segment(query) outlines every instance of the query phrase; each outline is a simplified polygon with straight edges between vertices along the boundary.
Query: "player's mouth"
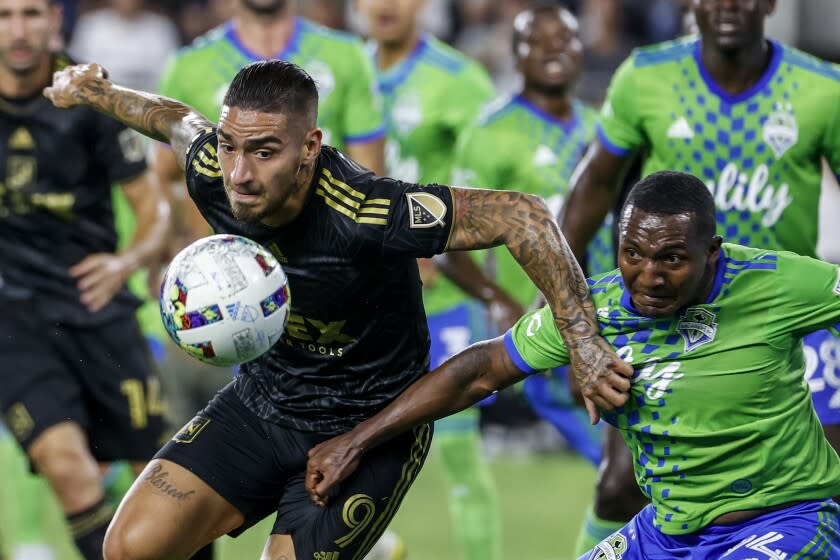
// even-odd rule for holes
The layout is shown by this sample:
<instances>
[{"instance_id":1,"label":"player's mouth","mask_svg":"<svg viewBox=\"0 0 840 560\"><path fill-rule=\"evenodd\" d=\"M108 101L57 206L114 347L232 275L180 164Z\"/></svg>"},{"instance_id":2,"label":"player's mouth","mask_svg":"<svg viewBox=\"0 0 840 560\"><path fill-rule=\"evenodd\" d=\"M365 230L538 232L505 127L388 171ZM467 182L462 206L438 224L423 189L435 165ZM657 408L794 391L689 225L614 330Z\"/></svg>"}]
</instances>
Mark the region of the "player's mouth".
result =
<instances>
[{"instance_id":1,"label":"player's mouth","mask_svg":"<svg viewBox=\"0 0 840 560\"><path fill-rule=\"evenodd\" d=\"M231 200L240 203L250 204L258 200L260 195L257 193L252 193L243 190L231 189L230 192L230 196Z\"/></svg>"},{"instance_id":2,"label":"player's mouth","mask_svg":"<svg viewBox=\"0 0 840 560\"><path fill-rule=\"evenodd\" d=\"M646 307L660 309L667 308L673 305L676 299L676 298L670 296L638 294L633 299L636 304Z\"/></svg>"},{"instance_id":3,"label":"player's mouth","mask_svg":"<svg viewBox=\"0 0 840 560\"><path fill-rule=\"evenodd\" d=\"M713 21L714 28L720 35L731 35L740 32L741 28L740 22L736 15L718 15Z\"/></svg>"}]
</instances>

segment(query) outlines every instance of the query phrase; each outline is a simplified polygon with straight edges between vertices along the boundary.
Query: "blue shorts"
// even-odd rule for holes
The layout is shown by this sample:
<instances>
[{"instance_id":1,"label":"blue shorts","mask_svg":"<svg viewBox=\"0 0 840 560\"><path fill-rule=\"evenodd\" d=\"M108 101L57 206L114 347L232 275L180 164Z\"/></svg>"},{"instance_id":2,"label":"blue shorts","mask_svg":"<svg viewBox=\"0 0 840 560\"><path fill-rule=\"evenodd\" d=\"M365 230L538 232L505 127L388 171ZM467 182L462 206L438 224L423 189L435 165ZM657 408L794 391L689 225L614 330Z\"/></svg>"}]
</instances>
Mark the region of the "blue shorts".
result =
<instances>
[{"instance_id":1,"label":"blue shorts","mask_svg":"<svg viewBox=\"0 0 840 560\"><path fill-rule=\"evenodd\" d=\"M473 343L489 337L488 322L486 313L482 305L474 301L468 301L439 313L429 315L427 319L431 339L430 354L431 368L436 368L449 358ZM479 421L478 414L465 412L438 420L435 424L438 434L478 431ZM481 401L477 406L490 404L496 400L495 394Z\"/></svg>"},{"instance_id":2,"label":"blue shorts","mask_svg":"<svg viewBox=\"0 0 840 560\"><path fill-rule=\"evenodd\" d=\"M816 412L822 425L833 425L840 424L840 337L835 336L829 331L819 331L808 335L803 339L806 362L806 370L805 377L810 387Z\"/></svg>"},{"instance_id":3,"label":"blue shorts","mask_svg":"<svg viewBox=\"0 0 840 560\"><path fill-rule=\"evenodd\" d=\"M741 524L708 526L695 533L684 535L665 535L653 527L654 514L652 505L648 505L623 528L603 541L594 549L580 557L579 560L748 560L840 559L840 506L830 500L805 502L759 516Z\"/></svg>"}]
</instances>

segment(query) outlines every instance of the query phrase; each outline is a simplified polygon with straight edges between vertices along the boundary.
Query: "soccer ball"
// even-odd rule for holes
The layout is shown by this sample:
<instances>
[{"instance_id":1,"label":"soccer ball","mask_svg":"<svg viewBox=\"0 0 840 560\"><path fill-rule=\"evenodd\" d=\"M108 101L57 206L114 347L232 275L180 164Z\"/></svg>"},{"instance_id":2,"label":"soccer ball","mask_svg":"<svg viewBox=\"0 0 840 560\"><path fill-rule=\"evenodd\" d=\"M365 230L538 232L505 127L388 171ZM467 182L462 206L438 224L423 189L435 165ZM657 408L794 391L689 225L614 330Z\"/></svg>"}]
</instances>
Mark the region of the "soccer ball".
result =
<instances>
[{"instance_id":1,"label":"soccer ball","mask_svg":"<svg viewBox=\"0 0 840 560\"><path fill-rule=\"evenodd\" d=\"M218 366L227 366L253 360L268 351L281 337L288 319L290 307L290 294L286 275L274 256L258 243L240 236L222 234L203 238L191 244L176 255L166 271L161 288L160 309L165 328L175 343L190 355L201 361Z\"/></svg>"}]
</instances>

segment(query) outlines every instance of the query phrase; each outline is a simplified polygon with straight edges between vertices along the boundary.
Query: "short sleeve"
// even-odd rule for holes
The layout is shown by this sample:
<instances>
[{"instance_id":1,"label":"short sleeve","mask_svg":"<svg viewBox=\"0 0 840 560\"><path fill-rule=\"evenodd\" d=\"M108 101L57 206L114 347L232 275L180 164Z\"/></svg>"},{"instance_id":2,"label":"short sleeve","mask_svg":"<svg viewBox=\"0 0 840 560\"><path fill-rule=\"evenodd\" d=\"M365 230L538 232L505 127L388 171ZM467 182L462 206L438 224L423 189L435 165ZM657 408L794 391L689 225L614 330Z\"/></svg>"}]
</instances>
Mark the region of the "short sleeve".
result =
<instances>
[{"instance_id":1,"label":"short sleeve","mask_svg":"<svg viewBox=\"0 0 840 560\"><path fill-rule=\"evenodd\" d=\"M382 137L385 133L385 128L383 112L383 102L378 87L372 62L366 54L364 48L360 42L354 42L348 47L347 62L351 70L347 72L347 93L343 105L343 118L344 142L348 144L366 142Z\"/></svg>"},{"instance_id":2,"label":"short sleeve","mask_svg":"<svg viewBox=\"0 0 840 560\"><path fill-rule=\"evenodd\" d=\"M522 371L526 373L533 373L558 367L569 363L568 353L563 340L556 328L552 313L548 305L542 308L524 315L504 336L504 346L514 364Z\"/></svg>"},{"instance_id":3,"label":"short sleeve","mask_svg":"<svg viewBox=\"0 0 840 560\"><path fill-rule=\"evenodd\" d=\"M119 122L98 113L93 113L97 123L96 128L97 132L95 143L96 159L104 166L108 179L112 182L123 182L138 177L147 169L146 154L146 142L140 134Z\"/></svg>"},{"instance_id":4,"label":"short sleeve","mask_svg":"<svg viewBox=\"0 0 840 560\"><path fill-rule=\"evenodd\" d=\"M635 84L634 61L632 55L619 68L614 75L608 88L607 97L601 110L600 121L597 128L597 136L606 149L618 156L626 156L643 145L644 140L636 105L636 101L639 91Z\"/></svg>"},{"instance_id":5,"label":"short sleeve","mask_svg":"<svg viewBox=\"0 0 840 560\"><path fill-rule=\"evenodd\" d=\"M779 301L773 308L777 316L773 321L776 330L782 329L786 332L800 335L829 328L836 330L840 327L840 266L787 252L777 253L777 268L779 276L777 297Z\"/></svg>"},{"instance_id":6,"label":"short sleeve","mask_svg":"<svg viewBox=\"0 0 840 560\"><path fill-rule=\"evenodd\" d=\"M198 202L204 198L222 183L222 173L218 162L217 145L217 137L214 129L208 128L196 134L188 150L185 165L185 174L188 190L191 197Z\"/></svg>"},{"instance_id":7,"label":"short sleeve","mask_svg":"<svg viewBox=\"0 0 840 560\"><path fill-rule=\"evenodd\" d=\"M454 201L451 186L432 184L426 185L407 183L384 177L373 177L362 200L358 201L358 209L353 211L353 217L367 243L376 245L383 255L398 255L418 257L430 257L445 251L453 225L453 211Z\"/></svg>"}]
</instances>

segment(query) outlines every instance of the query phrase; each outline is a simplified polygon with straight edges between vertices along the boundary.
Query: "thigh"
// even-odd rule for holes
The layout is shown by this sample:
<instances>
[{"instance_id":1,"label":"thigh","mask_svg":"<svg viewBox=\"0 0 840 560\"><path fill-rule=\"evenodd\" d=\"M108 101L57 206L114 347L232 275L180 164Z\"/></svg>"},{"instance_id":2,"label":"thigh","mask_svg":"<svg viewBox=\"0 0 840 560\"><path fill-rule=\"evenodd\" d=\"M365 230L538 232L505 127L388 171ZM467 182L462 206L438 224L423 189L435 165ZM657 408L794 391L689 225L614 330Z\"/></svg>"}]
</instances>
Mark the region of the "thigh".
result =
<instances>
[{"instance_id":1,"label":"thigh","mask_svg":"<svg viewBox=\"0 0 840 560\"><path fill-rule=\"evenodd\" d=\"M147 343L133 315L99 327L85 329L66 327L62 329L60 343L62 350L76 356L76 375L83 390L90 419L89 435L94 456L101 461L127 460L134 461L148 461L160 446L163 433L163 407L156 367Z\"/></svg>"},{"instance_id":2,"label":"thigh","mask_svg":"<svg viewBox=\"0 0 840 560\"><path fill-rule=\"evenodd\" d=\"M285 467L276 460L272 449L277 447L265 422L244 406L230 384L217 394L205 408L182 428L157 454L156 458L166 459L190 471L243 514L243 522L231 531L231 536L237 536L262 519L275 511L289 476ZM300 460L305 464L305 449Z\"/></svg>"},{"instance_id":3,"label":"thigh","mask_svg":"<svg viewBox=\"0 0 840 560\"><path fill-rule=\"evenodd\" d=\"M273 534L290 534L293 540L296 557L302 559L321 558L351 560L361 560L378 540L390 522L425 461L432 439L432 425L424 425L414 429L372 450L365 455L357 471L338 486L326 507L320 507L313 504L305 488L303 471L289 480L280 503L277 519L273 530Z\"/></svg>"},{"instance_id":4,"label":"thigh","mask_svg":"<svg viewBox=\"0 0 840 560\"><path fill-rule=\"evenodd\" d=\"M838 518L839 506L831 500L806 502L764 515L744 523L732 526L711 526L703 530L703 544L698 547L693 558L700 559L747 560L779 560L785 558L795 558L827 560L840 558L840 522Z\"/></svg>"},{"instance_id":5,"label":"thigh","mask_svg":"<svg viewBox=\"0 0 840 560\"><path fill-rule=\"evenodd\" d=\"M28 448L44 431L53 426L69 420L78 423L85 430L89 428L89 422L81 388L68 363L72 356L64 356L55 343L61 329L55 324L42 320L24 301L4 302L3 314L0 318L0 354L4 362L0 370L0 405L6 425L24 449Z\"/></svg>"},{"instance_id":6,"label":"thigh","mask_svg":"<svg viewBox=\"0 0 840 560\"><path fill-rule=\"evenodd\" d=\"M122 501L108 530L105 546L106 556L118 558L152 558L185 559L205 545L242 524L243 516L234 506L196 475L180 465L164 459L154 459L145 468Z\"/></svg>"}]
</instances>

